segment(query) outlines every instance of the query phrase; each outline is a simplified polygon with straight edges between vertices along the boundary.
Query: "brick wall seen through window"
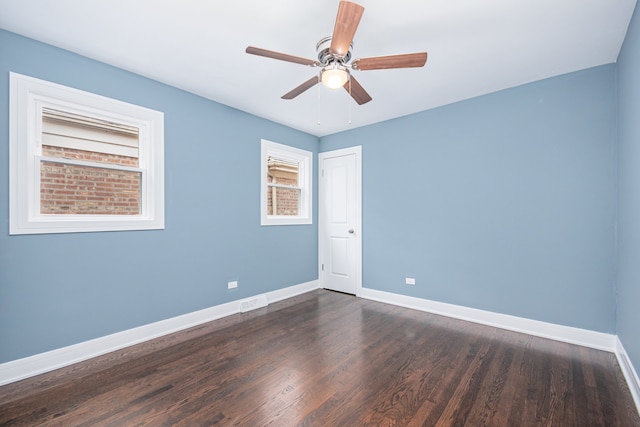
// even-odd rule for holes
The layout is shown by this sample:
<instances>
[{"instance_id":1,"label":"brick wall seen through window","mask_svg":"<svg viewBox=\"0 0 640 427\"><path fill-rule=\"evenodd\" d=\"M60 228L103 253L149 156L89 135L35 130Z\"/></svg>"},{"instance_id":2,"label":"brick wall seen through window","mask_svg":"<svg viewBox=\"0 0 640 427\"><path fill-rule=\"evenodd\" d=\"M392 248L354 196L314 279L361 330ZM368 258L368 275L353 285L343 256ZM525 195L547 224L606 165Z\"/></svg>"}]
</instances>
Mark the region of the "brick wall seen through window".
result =
<instances>
[{"instance_id":1,"label":"brick wall seen through window","mask_svg":"<svg viewBox=\"0 0 640 427\"><path fill-rule=\"evenodd\" d=\"M141 182L141 172L109 169L48 161L42 161L40 172L40 214L47 214L136 215L140 214ZM103 153L91 152L60 147L43 146L43 156L128 166L138 167L138 158Z\"/></svg>"},{"instance_id":2,"label":"brick wall seen through window","mask_svg":"<svg viewBox=\"0 0 640 427\"><path fill-rule=\"evenodd\" d=\"M296 216L299 214L300 202L300 192L298 174L299 166L297 163L283 160L278 158L270 157L267 162L267 183L268 187L267 198L267 211L268 215L275 215Z\"/></svg>"}]
</instances>

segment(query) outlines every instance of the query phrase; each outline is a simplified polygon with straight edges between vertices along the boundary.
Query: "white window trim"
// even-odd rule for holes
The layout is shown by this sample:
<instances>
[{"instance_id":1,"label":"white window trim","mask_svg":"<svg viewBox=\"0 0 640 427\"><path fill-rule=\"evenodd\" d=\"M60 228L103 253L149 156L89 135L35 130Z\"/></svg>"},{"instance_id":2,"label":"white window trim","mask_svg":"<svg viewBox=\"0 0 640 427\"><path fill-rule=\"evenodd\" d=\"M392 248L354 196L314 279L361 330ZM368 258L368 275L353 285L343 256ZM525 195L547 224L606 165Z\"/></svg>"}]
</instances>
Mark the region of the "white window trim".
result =
<instances>
[{"instance_id":1,"label":"white window trim","mask_svg":"<svg viewBox=\"0 0 640 427\"><path fill-rule=\"evenodd\" d=\"M157 111L15 73L10 74L10 234L31 234L164 229L164 114ZM111 120L140 128L140 140L139 168L142 172L141 215L70 215L40 214L39 203L40 198L39 169L41 154L41 116L43 106Z\"/></svg>"},{"instance_id":2,"label":"white window trim","mask_svg":"<svg viewBox=\"0 0 640 427\"><path fill-rule=\"evenodd\" d=\"M308 151L262 139L261 142L261 195L260 200L261 226L312 224L312 201L313 197L312 188L312 183L313 153ZM269 155L288 160L295 161L300 163L299 177L299 186L301 190L300 210L298 216L270 215L267 214L267 158Z\"/></svg>"}]
</instances>

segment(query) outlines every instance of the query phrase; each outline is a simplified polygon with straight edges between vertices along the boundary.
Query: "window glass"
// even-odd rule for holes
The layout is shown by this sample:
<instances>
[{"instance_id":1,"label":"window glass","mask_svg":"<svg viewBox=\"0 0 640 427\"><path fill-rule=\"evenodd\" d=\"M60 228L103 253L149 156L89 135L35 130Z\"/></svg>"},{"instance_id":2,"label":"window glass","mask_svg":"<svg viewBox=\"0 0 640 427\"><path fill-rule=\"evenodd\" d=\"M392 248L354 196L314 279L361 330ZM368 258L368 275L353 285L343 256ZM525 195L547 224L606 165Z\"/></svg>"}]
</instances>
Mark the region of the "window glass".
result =
<instances>
[{"instance_id":1,"label":"window glass","mask_svg":"<svg viewBox=\"0 0 640 427\"><path fill-rule=\"evenodd\" d=\"M299 162L292 161L271 156L267 157L267 184L268 188L267 201L267 215L274 215L299 216L301 189L299 186L299 171L300 167Z\"/></svg>"},{"instance_id":2,"label":"window glass","mask_svg":"<svg viewBox=\"0 0 640 427\"><path fill-rule=\"evenodd\" d=\"M139 164L138 154L139 130L132 126L127 126L47 108L43 108L42 117L42 156L40 167L40 214L86 215L140 215L141 197L141 172L121 167L137 168ZM100 167L99 164L111 165L111 168ZM69 163L70 159L79 163Z\"/></svg>"},{"instance_id":3,"label":"window glass","mask_svg":"<svg viewBox=\"0 0 640 427\"><path fill-rule=\"evenodd\" d=\"M262 156L261 203L261 225L272 225L311 224L311 219L312 181L311 177L312 165L312 153L307 151L268 141L262 139L262 147L261 152Z\"/></svg>"}]
</instances>

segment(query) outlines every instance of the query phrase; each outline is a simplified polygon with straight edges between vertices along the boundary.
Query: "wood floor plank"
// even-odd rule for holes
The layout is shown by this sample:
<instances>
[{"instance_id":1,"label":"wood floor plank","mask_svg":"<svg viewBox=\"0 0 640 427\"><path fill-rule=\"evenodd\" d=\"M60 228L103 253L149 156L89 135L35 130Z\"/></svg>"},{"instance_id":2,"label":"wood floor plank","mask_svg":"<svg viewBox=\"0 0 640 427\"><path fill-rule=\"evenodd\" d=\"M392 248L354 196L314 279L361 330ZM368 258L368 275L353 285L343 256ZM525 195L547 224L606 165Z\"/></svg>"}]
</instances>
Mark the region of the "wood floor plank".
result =
<instances>
[{"instance_id":1,"label":"wood floor plank","mask_svg":"<svg viewBox=\"0 0 640 427\"><path fill-rule=\"evenodd\" d=\"M491 345L495 350L495 363L490 363L485 378L478 390L476 399L467 418L467 422L473 425L479 426L496 425L494 418L499 409L508 375L513 363L514 351L512 347L496 339Z\"/></svg>"},{"instance_id":2,"label":"wood floor plank","mask_svg":"<svg viewBox=\"0 0 640 427\"><path fill-rule=\"evenodd\" d=\"M181 426L208 425L231 426L514 426L640 426L640 419L614 354L397 307L320 289L250 312L228 317L36 377L0 387L0 426Z\"/></svg>"}]
</instances>

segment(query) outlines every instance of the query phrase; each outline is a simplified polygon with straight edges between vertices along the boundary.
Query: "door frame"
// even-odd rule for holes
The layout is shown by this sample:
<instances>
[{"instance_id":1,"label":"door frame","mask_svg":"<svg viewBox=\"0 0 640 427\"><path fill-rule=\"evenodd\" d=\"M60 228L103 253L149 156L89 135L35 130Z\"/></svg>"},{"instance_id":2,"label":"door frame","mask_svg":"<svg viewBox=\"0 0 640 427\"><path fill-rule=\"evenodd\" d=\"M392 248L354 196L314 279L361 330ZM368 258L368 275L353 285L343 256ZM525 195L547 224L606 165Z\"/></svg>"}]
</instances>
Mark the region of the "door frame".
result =
<instances>
[{"instance_id":1,"label":"door frame","mask_svg":"<svg viewBox=\"0 0 640 427\"><path fill-rule=\"evenodd\" d=\"M322 268L325 245L326 226L322 208L324 204L325 188L322 180L324 160L328 158L340 157L350 155L355 155L356 162L355 178L356 182L355 201L355 223L355 237L356 254L355 258L356 284L356 296L361 296L362 292L362 183L362 146L356 146L324 152L318 154L318 245L318 275L321 288L324 288L325 273Z\"/></svg>"}]
</instances>

